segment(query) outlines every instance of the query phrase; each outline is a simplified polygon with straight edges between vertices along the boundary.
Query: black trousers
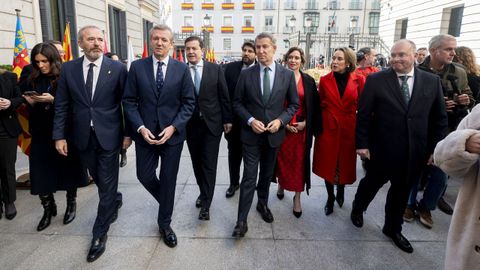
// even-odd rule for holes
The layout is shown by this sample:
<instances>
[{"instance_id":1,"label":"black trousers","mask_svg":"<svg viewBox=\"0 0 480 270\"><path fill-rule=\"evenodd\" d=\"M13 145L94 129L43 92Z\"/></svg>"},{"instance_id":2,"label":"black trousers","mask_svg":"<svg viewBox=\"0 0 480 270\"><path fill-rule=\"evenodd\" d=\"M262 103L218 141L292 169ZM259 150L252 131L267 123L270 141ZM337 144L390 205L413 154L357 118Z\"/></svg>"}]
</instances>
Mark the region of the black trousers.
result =
<instances>
[{"instance_id":1,"label":"black trousers","mask_svg":"<svg viewBox=\"0 0 480 270\"><path fill-rule=\"evenodd\" d=\"M17 155L17 138L0 138L0 201L6 204L13 203L16 199L16 177L15 166Z\"/></svg>"},{"instance_id":2,"label":"black trousers","mask_svg":"<svg viewBox=\"0 0 480 270\"><path fill-rule=\"evenodd\" d=\"M242 143L240 139L240 131L241 127L240 123L237 124L233 123L232 130L228 133L224 135L228 143L228 160L230 180L230 185L239 185L240 175L240 168L242 160Z\"/></svg>"},{"instance_id":3,"label":"black trousers","mask_svg":"<svg viewBox=\"0 0 480 270\"><path fill-rule=\"evenodd\" d=\"M249 145L243 144L243 153L244 169L242 181L240 187L240 195L238 213L238 221L246 222L248 215L253 200L255 189L257 190L258 203L268 205L268 200L270 183L274 172L275 161L278 148L273 148L269 146L267 134L261 136L262 138L260 145ZM258 168L260 167L258 179L258 184L257 182Z\"/></svg>"},{"instance_id":4,"label":"black trousers","mask_svg":"<svg viewBox=\"0 0 480 270\"><path fill-rule=\"evenodd\" d=\"M213 198L216 180L219 147L221 135L217 136L212 134L208 128L204 120L194 116L189 121L187 125L187 143L191 158L195 177L200 190L200 198L202 202L202 207L209 209Z\"/></svg>"},{"instance_id":5,"label":"black trousers","mask_svg":"<svg viewBox=\"0 0 480 270\"><path fill-rule=\"evenodd\" d=\"M110 226L111 220L121 198L121 194L117 193L118 187L119 165L119 156L120 146L113 150L106 150L102 148L93 130L91 130L89 142L86 149L82 151L79 151L80 159L88 169L90 174L92 177L98 188L99 200L97 215L93 228L93 238L96 239L101 237L107 233Z\"/></svg>"},{"instance_id":6,"label":"black trousers","mask_svg":"<svg viewBox=\"0 0 480 270\"><path fill-rule=\"evenodd\" d=\"M366 175L360 182L355 197L355 207L359 210L365 211L378 192L389 180L391 184L387 194L385 209L385 218L384 229L387 231L392 233L401 232L403 221L403 215L406 207L412 184L410 180L411 177L407 177L406 170L402 170L404 173L390 174L383 173L381 169L374 166L367 159L366 164Z\"/></svg>"},{"instance_id":7,"label":"black trousers","mask_svg":"<svg viewBox=\"0 0 480 270\"><path fill-rule=\"evenodd\" d=\"M136 158L137 176L140 182L157 201L159 203L158 220L159 229L165 229L170 226L174 203L175 195L176 183L183 143L172 145L165 144L157 146L147 145L144 143L136 143ZM155 176L160 157L161 161L159 177Z\"/></svg>"}]
</instances>

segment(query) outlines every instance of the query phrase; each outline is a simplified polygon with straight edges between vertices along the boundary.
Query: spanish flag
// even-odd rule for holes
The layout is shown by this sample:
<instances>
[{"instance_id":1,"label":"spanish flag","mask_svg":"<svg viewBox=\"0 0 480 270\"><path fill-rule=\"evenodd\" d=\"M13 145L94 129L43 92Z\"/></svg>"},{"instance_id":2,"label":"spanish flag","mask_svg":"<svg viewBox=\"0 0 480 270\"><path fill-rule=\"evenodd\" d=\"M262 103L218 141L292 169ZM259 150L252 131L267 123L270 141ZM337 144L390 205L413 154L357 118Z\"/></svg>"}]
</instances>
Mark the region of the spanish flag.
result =
<instances>
[{"instance_id":1,"label":"spanish flag","mask_svg":"<svg viewBox=\"0 0 480 270\"><path fill-rule=\"evenodd\" d=\"M18 78L19 78L22 71L23 67L29 64L30 60L28 54L26 42L20 19L20 10L16 10L17 14L16 32L14 49L13 72L16 73ZM18 138L18 144L26 155L29 155L30 149L31 136L29 132L28 111L25 104L24 104L17 109L19 122L22 128L22 132Z\"/></svg>"},{"instance_id":2,"label":"spanish flag","mask_svg":"<svg viewBox=\"0 0 480 270\"><path fill-rule=\"evenodd\" d=\"M69 22L67 22L65 28L65 30L63 40L63 49L65 53L63 61L66 62L72 60L73 60L72 50L71 47L71 43L70 26Z\"/></svg>"}]
</instances>

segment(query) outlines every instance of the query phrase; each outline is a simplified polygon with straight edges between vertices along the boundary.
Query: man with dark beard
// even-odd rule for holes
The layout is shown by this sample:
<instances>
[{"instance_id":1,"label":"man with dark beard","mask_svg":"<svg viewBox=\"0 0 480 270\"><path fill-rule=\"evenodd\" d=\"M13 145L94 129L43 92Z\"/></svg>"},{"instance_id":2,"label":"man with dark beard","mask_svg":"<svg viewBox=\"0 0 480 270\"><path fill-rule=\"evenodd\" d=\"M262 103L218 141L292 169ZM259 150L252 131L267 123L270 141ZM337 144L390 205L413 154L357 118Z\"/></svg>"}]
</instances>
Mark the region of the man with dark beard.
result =
<instances>
[{"instance_id":1,"label":"man with dark beard","mask_svg":"<svg viewBox=\"0 0 480 270\"><path fill-rule=\"evenodd\" d=\"M240 123L238 117L234 116L232 129L229 133L225 133L225 137L228 142L228 156L230 180L230 185L226 192L226 197L229 198L235 195L235 191L239 189L240 169L242 158L242 144L240 140ZM253 41L245 41L242 46L242 60L230 63L225 65L224 72L230 96L230 100L233 100L236 85L239 77L242 70L255 65L256 61L256 53Z\"/></svg>"}]
</instances>

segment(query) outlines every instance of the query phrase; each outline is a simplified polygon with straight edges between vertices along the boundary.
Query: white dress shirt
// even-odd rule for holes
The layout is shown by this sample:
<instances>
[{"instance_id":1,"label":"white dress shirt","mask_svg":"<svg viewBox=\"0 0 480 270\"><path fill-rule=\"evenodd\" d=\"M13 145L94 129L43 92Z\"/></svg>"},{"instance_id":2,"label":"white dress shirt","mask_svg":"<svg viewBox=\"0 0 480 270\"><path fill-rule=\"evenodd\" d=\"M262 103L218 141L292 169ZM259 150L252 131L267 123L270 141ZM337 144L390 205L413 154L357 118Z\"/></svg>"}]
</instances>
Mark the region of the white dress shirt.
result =
<instances>
[{"instance_id":1,"label":"white dress shirt","mask_svg":"<svg viewBox=\"0 0 480 270\"><path fill-rule=\"evenodd\" d=\"M94 63L93 71L93 75L92 94L92 99L93 99L95 92L100 70L102 62L103 62L103 55L93 62L89 61L84 55L83 64L82 62L84 81L86 85L86 82L90 63Z\"/></svg>"},{"instance_id":2,"label":"white dress shirt","mask_svg":"<svg viewBox=\"0 0 480 270\"><path fill-rule=\"evenodd\" d=\"M195 65L196 66L199 73L199 77L200 81L201 81L203 73L204 60L202 59L200 62ZM194 79L195 77L195 70L192 68L190 67L194 66L193 64L189 63L188 64L189 68L192 79L192 82L195 83Z\"/></svg>"},{"instance_id":3,"label":"white dress shirt","mask_svg":"<svg viewBox=\"0 0 480 270\"><path fill-rule=\"evenodd\" d=\"M270 68L269 72L270 84L270 89L271 91L274 83L275 74L276 70L275 69L276 65L274 61L268 66ZM260 70L260 83L262 94L263 96L263 81L265 70L264 70L266 66L260 63L259 62ZM269 92L272 93L272 91Z\"/></svg>"},{"instance_id":4,"label":"white dress shirt","mask_svg":"<svg viewBox=\"0 0 480 270\"><path fill-rule=\"evenodd\" d=\"M414 68L412 68L412 70L406 74L396 73L397 74L397 78L401 87L402 83L402 79L398 77L403 76L408 76L407 82L409 89L409 94L411 99L413 90L414 82Z\"/></svg>"},{"instance_id":5,"label":"white dress shirt","mask_svg":"<svg viewBox=\"0 0 480 270\"><path fill-rule=\"evenodd\" d=\"M156 80L157 71L158 67L158 62L160 62L160 61L164 63L162 67L163 77L164 75L164 81L165 81L167 69L168 64L169 60L169 56L168 56L163 59L159 60L153 55L152 55L153 63L154 79Z\"/></svg>"}]
</instances>

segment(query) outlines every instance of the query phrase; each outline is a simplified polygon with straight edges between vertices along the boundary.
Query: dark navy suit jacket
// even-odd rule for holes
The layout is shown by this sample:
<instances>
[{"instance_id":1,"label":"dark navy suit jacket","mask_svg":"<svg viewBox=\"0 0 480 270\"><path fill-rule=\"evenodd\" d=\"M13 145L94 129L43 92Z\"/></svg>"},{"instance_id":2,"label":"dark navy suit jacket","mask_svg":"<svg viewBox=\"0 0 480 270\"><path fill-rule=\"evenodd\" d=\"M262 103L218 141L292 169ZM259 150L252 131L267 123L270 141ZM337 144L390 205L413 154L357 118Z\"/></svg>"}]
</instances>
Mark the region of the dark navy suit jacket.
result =
<instances>
[{"instance_id":1,"label":"dark navy suit jacket","mask_svg":"<svg viewBox=\"0 0 480 270\"><path fill-rule=\"evenodd\" d=\"M195 107L195 99L194 86L187 65L174 59L169 58L167 69L165 76L164 83L159 95L157 94L156 85L153 68L153 61L152 56L147 58L135 61L131 65L128 76L127 84L123 99L124 112L132 130L131 134L136 143L141 143L146 144L143 138L137 131L139 127L143 125L153 133L158 133L170 125L175 127L176 131L166 143L172 145L183 143L185 139L186 135L185 127L193 112Z\"/></svg>"},{"instance_id":2,"label":"dark navy suit jacket","mask_svg":"<svg viewBox=\"0 0 480 270\"><path fill-rule=\"evenodd\" d=\"M82 57L63 64L56 94L55 101L55 112L53 134L53 140L67 139L67 134L71 134L71 139L75 146L80 150L85 150L88 144L90 136L90 124L92 120L97 139L104 150L113 150L121 146L125 131L121 104L121 100L124 90L127 74L126 68L122 63L103 57L102 63L100 71L92 100L89 99L86 91L82 65L84 57ZM66 130L68 125L70 130Z\"/></svg>"}]
</instances>

